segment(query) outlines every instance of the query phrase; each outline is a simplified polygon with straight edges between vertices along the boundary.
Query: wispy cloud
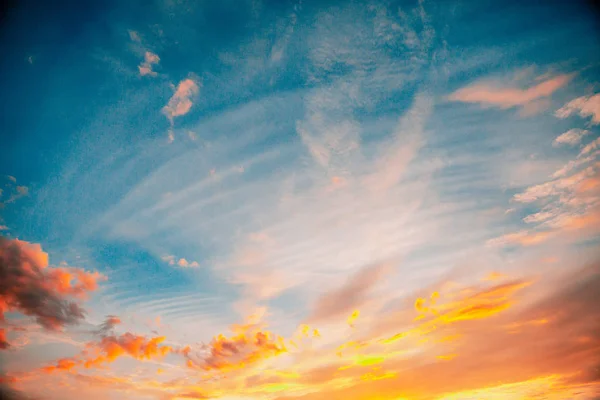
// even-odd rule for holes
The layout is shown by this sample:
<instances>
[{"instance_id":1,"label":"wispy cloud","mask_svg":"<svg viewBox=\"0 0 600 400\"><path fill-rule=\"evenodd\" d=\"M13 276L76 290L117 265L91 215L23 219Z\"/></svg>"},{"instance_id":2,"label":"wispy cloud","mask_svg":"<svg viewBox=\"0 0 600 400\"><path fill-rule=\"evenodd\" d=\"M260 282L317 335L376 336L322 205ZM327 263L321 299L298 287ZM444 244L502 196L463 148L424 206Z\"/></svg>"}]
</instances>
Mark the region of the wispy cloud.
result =
<instances>
[{"instance_id":1,"label":"wispy cloud","mask_svg":"<svg viewBox=\"0 0 600 400\"><path fill-rule=\"evenodd\" d=\"M557 137L556 138L553 143L554 146L567 145L573 146L579 144L584 136L588 135L590 132L589 130L574 128L562 134Z\"/></svg>"},{"instance_id":2,"label":"wispy cloud","mask_svg":"<svg viewBox=\"0 0 600 400\"><path fill-rule=\"evenodd\" d=\"M507 109L515 107L519 107L524 114L534 114L547 107L548 104L541 102L550 96L559 89L563 87L572 79L573 75L567 74L563 74L550 78L526 88L511 86L501 82L489 81L484 81L470 85L460 89L449 95L448 99L452 101L479 104L483 106Z\"/></svg>"},{"instance_id":3,"label":"wispy cloud","mask_svg":"<svg viewBox=\"0 0 600 400\"><path fill-rule=\"evenodd\" d=\"M160 60L159 56L147 50L144 55L144 61L138 66L139 72L141 76L157 76L157 73L153 69L154 66L159 64Z\"/></svg>"},{"instance_id":4,"label":"wispy cloud","mask_svg":"<svg viewBox=\"0 0 600 400\"><path fill-rule=\"evenodd\" d=\"M386 273L390 273L390 265L382 264L375 265L366 267L360 270L350 277L347 280L341 287L325 294L319 298L314 307L314 311L309 320L315 322L343 316L351 314L354 309L362 307L365 301L367 301L369 293L377 283L385 277Z\"/></svg>"}]
</instances>

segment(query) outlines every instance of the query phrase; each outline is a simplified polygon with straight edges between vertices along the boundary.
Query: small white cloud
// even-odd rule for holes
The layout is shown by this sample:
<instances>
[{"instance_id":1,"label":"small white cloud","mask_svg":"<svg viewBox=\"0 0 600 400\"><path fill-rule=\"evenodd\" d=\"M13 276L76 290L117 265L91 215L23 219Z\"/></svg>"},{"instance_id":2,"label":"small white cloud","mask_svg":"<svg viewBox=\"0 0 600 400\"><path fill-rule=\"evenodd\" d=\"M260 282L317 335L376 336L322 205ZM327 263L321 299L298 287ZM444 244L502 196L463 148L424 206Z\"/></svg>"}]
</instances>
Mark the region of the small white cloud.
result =
<instances>
[{"instance_id":1,"label":"small white cloud","mask_svg":"<svg viewBox=\"0 0 600 400\"><path fill-rule=\"evenodd\" d=\"M575 128L576 129L571 129L558 136L554 141L553 144L556 147L562 145L568 145L573 146L579 144L584 136L590 133L588 130L579 129Z\"/></svg>"},{"instance_id":2,"label":"small white cloud","mask_svg":"<svg viewBox=\"0 0 600 400\"><path fill-rule=\"evenodd\" d=\"M192 268L201 266L200 265L197 261L195 261L189 262L186 258L181 258L177 259L174 255L166 255L161 257L162 260L172 266L179 265L177 266L184 267L188 267Z\"/></svg>"}]
</instances>

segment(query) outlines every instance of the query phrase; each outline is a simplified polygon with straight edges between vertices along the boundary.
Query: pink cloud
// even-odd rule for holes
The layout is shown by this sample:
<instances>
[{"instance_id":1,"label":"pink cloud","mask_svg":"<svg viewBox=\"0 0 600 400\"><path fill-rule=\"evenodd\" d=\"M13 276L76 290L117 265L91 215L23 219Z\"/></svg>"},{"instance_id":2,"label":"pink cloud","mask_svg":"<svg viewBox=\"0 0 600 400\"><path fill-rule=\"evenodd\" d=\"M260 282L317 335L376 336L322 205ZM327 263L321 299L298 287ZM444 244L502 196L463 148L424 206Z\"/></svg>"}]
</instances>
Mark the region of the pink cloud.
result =
<instances>
[{"instance_id":1,"label":"pink cloud","mask_svg":"<svg viewBox=\"0 0 600 400\"><path fill-rule=\"evenodd\" d=\"M581 129L574 128L576 129L571 129L564 133L560 135L554 140L553 144L554 146L567 145L573 146L579 144L584 136L590 133L590 131Z\"/></svg>"},{"instance_id":2,"label":"pink cloud","mask_svg":"<svg viewBox=\"0 0 600 400\"><path fill-rule=\"evenodd\" d=\"M193 79L187 78L180 82L175 92L165 107L163 107L162 111L172 123L173 118L187 114L189 112L193 105L192 99L199 93L199 86Z\"/></svg>"},{"instance_id":3,"label":"pink cloud","mask_svg":"<svg viewBox=\"0 0 600 400\"><path fill-rule=\"evenodd\" d=\"M144 60L138 67L141 76L157 76L157 73L152 69L153 65L157 65L160 61L159 56L147 50L144 57Z\"/></svg>"},{"instance_id":4,"label":"pink cloud","mask_svg":"<svg viewBox=\"0 0 600 400\"><path fill-rule=\"evenodd\" d=\"M449 100L454 101L470 103L474 103L506 109L514 107L522 107L524 114L530 114L538 112L547 104L543 100L568 83L572 78L572 74L562 74L546 80L540 83L525 89L517 87L503 87L500 85L489 82L483 82L474 84L458 90L449 96Z\"/></svg>"}]
</instances>

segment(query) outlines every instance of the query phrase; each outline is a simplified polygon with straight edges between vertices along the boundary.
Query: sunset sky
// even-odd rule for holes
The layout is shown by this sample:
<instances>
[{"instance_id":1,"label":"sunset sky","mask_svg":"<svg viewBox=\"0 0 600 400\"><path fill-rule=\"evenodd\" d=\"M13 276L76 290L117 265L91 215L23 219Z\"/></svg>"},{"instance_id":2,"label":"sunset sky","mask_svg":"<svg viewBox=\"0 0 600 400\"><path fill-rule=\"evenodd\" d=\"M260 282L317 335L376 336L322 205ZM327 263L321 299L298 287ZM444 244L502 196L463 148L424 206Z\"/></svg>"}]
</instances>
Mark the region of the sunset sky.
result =
<instances>
[{"instance_id":1,"label":"sunset sky","mask_svg":"<svg viewBox=\"0 0 600 400\"><path fill-rule=\"evenodd\" d=\"M0 294L0 398L58 400L192 400L317 400L600 399L600 12L587 1L371 1L163 0L19 1L4 11L0 29Z\"/></svg>"}]
</instances>

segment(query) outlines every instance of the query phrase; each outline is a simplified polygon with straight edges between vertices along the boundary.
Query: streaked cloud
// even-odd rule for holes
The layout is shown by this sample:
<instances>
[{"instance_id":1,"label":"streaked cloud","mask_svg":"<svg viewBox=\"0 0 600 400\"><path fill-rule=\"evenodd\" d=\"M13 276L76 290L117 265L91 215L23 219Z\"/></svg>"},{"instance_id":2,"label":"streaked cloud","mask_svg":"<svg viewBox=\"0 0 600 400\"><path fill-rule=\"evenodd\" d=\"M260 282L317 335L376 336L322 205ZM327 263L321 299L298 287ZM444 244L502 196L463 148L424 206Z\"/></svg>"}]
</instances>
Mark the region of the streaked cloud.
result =
<instances>
[{"instance_id":1,"label":"streaked cloud","mask_svg":"<svg viewBox=\"0 0 600 400\"><path fill-rule=\"evenodd\" d=\"M79 356L72 358L59 359L56 364L47 366L42 369L46 372L50 373L62 371L70 371L75 368L81 366L88 368L95 368L100 367L104 364L111 363L124 356L128 356L137 360L149 360L163 357L174 350L171 346L160 345L166 339L163 337L153 337L149 338L127 332L118 336L111 335L102 337L101 341L88 343L84 352Z\"/></svg>"},{"instance_id":2,"label":"streaked cloud","mask_svg":"<svg viewBox=\"0 0 600 400\"><path fill-rule=\"evenodd\" d=\"M590 124L595 125L600 124L600 94L596 94L592 95L579 97L572 100L556 111L555 114L558 118L566 118L573 115L578 115L583 118L590 118Z\"/></svg>"},{"instance_id":3,"label":"streaked cloud","mask_svg":"<svg viewBox=\"0 0 600 400\"><path fill-rule=\"evenodd\" d=\"M588 130L573 128L562 134L555 139L553 143L554 146L567 145L573 146L579 144L584 136L589 134L591 132Z\"/></svg>"},{"instance_id":4,"label":"streaked cloud","mask_svg":"<svg viewBox=\"0 0 600 400\"><path fill-rule=\"evenodd\" d=\"M525 88L521 87L507 86L501 82L485 81L479 82L460 89L449 95L448 99L452 101L472 103L504 109L516 107L520 107L523 113L528 114L535 114L548 106L543 101L559 89L563 87L571 80L573 76L568 74L562 74L542 81Z\"/></svg>"}]
</instances>

